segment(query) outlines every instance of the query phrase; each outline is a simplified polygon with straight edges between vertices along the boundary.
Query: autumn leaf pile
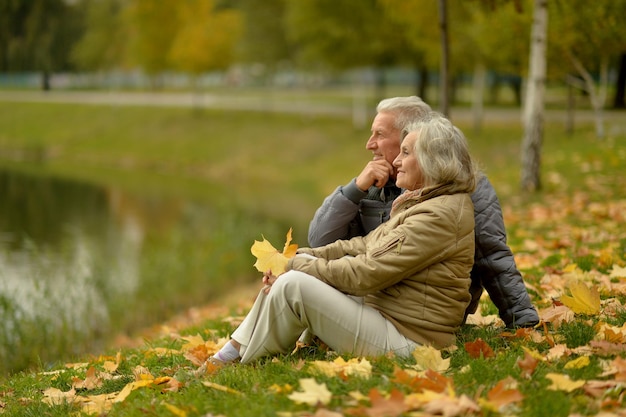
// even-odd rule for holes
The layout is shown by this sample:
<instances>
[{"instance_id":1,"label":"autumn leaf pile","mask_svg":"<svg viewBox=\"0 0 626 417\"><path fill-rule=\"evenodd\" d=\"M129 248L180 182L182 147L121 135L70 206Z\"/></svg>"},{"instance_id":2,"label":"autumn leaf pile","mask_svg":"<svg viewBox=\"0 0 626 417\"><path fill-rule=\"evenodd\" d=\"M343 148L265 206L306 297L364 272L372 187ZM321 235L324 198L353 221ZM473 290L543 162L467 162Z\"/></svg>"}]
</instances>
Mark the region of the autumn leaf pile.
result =
<instances>
[{"instance_id":1,"label":"autumn leaf pile","mask_svg":"<svg viewBox=\"0 0 626 417\"><path fill-rule=\"evenodd\" d=\"M457 344L443 351L420 346L408 360L391 356L368 358L335 355L322 344L298 345L292 354L263 360L255 364L229 366L215 376L194 377L190 373L227 342L229 333L239 324L246 307L229 317L208 319L199 327L169 329L143 346L25 376L29 388L15 388L16 382L0 385L0 414L18 415L25 410L42 410L55 416L79 411L89 415L124 415L225 416L260 415L333 417L338 416L447 416L548 415L552 417L589 415L626 416L626 261L626 199L592 203L580 194L554 202L522 208L505 207L505 215L511 225L509 236L518 263L542 322L534 328L505 329L488 297L484 297L477 312L459 332ZM265 240L252 245L259 271L279 271L295 253L290 230L282 253Z\"/></svg>"}]
</instances>

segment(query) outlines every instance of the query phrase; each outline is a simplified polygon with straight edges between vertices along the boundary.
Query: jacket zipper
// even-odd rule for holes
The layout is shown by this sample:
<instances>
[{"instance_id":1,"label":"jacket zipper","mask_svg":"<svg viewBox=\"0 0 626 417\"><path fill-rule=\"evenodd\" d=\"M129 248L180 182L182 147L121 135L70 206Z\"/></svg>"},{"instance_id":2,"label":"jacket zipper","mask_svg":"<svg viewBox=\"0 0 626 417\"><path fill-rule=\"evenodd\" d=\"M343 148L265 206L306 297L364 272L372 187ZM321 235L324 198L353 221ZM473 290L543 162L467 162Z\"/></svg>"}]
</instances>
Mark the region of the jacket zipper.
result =
<instances>
[{"instance_id":1,"label":"jacket zipper","mask_svg":"<svg viewBox=\"0 0 626 417\"><path fill-rule=\"evenodd\" d=\"M375 258L382 256L396 249L396 254L400 253L403 241L405 240L405 236L400 236L393 240L383 247L378 249L372 253L372 257Z\"/></svg>"}]
</instances>

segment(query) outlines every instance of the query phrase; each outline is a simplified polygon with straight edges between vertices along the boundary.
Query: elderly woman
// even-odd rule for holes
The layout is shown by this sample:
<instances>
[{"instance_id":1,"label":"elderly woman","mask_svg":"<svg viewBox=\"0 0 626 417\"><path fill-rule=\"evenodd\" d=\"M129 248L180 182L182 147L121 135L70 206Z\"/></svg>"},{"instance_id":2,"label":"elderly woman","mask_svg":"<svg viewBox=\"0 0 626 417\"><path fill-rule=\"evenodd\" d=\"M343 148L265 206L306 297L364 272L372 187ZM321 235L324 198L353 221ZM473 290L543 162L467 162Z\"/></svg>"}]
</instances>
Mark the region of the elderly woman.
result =
<instances>
[{"instance_id":1,"label":"elderly woman","mask_svg":"<svg viewBox=\"0 0 626 417\"><path fill-rule=\"evenodd\" d=\"M286 272L276 278L268 272L262 279L270 287L260 293L248 315L232 335L231 340L198 371L211 373L225 364L240 359L243 364L268 355L290 352L305 329L316 335L335 351L357 355L380 355L390 352L406 358L420 344L440 348L455 343L455 332L461 324L469 301L470 272L474 257L474 214L470 194L475 188L475 170L464 134L441 115L433 113L408 129L399 154L393 163L398 172L396 184L406 190L394 201L390 220L363 237L342 240L317 248L301 248L296 256L289 261Z\"/></svg>"}]
</instances>

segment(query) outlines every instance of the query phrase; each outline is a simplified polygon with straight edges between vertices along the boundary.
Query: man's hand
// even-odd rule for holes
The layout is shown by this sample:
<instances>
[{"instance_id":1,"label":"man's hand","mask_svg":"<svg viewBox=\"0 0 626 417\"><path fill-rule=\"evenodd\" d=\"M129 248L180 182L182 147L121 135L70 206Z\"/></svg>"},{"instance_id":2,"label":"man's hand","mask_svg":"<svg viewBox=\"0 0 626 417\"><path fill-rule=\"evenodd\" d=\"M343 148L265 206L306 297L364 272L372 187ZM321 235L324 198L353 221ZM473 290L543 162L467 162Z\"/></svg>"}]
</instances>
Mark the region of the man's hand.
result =
<instances>
[{"instance_id":1,"label":"man's hand","mask_svg":"<svg viewBox=\"0 0 626 417\"><path fill-rule=\"evenodd\" d=\"M358 176L356 179L356 184L359 189L366 192L373 184L380 189L386 184L390 177L394 172L393 166L387 161L381 158L369 162Z\"/></svg>"}]
</instances>

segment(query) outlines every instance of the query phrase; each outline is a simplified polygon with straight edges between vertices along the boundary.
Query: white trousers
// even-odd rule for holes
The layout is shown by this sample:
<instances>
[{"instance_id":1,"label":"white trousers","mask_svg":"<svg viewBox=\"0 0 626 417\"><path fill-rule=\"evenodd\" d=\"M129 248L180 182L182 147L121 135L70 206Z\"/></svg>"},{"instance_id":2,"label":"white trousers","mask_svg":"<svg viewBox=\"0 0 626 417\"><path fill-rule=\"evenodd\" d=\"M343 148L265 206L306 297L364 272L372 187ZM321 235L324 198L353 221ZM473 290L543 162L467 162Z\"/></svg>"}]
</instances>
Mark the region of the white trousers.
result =
<instances>
[{"instance_id":1,"label":"white trousers","mask_svg":"<svg viewBox=\"0 0 626 417\"><path fill-rule=\"evenodd\" d=\"M241 363L247 363L264 356L291 352L302 333L306 330L317 336L332 349L339 353L348 353L360 356L374 356L392 352L401 357L408 357L418 345L398 332L394 325L386 319L374 308L364 305L359 298L348 296L314 277L300 271L288 271L277 279L268 294L261 291L247 316L232 335L232 339L241 344Z\"/></svg>"}]
</instances>

